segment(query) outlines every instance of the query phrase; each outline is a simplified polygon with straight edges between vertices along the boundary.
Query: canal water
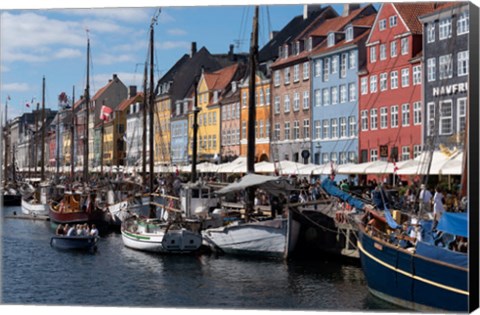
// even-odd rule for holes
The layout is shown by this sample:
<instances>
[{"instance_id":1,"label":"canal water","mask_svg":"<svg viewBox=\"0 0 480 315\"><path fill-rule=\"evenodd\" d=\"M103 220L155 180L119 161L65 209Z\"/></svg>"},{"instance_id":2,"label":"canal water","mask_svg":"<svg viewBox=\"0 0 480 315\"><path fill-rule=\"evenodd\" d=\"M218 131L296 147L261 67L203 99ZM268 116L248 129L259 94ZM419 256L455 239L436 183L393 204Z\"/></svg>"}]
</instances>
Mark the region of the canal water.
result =
<instances>
[{"instance_id":1,"label":"canal water","mask_svg":"<svg viewBox=\"0 0 480 315\"><path fill-rule=\"evenodd\" d=\"M262 259L250 259L213 255L165 256L136 251L124 247L120 232L112 232L101 236L96 254L56 250L50 247L49 241L53 233L50 222L3 218L2 227L2 304L137 307L280 310L345 311L390 311L399 309L374 297L369 293L360 265L327 258L293 258L287 261ZM20 213L20 207L5 207L2 214Z\"/></svg>"}]
</instances>

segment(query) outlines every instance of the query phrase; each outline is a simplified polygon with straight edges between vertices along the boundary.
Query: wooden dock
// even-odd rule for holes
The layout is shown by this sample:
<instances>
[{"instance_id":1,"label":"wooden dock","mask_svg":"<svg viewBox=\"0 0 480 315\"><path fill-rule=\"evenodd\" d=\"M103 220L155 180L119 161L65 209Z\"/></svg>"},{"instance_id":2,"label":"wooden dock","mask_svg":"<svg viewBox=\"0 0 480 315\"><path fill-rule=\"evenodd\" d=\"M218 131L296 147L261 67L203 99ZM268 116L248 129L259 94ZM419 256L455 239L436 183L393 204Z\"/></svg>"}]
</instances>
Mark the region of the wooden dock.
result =
<instances>
[{"instance_id":1,"label":"wooden dock","mask_svg":"<svg viewBox=\"0 0 480 315\"><path fill-rule=\"evenodd\" d=\"M32 220L37 220L48 221L50 220L49 216L45 215L36 215L18 214L14 213L14 214L5 215L4 218L5 219L13 219Z\"/></svg>"}]
</instances>

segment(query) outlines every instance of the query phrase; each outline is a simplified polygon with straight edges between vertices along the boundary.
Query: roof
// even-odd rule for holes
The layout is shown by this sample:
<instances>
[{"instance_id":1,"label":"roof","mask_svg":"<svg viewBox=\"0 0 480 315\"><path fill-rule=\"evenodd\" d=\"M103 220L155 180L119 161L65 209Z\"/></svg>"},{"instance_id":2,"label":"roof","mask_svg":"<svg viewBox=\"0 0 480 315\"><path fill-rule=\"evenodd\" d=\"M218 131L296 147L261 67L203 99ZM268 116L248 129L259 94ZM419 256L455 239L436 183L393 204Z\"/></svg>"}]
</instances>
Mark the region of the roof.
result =
<instances>
[{"instance_id":1,"label":"roof","mask_svg":"<svg viewBox=\"0 0 480 315\"><path fill-rule=\"evenodd\" d=\"M340 41L336 44L328 48L325 41L319 46L314 50L311 53L311 55L324 54L329 52L334 51L342 47L346 47L348 46L355 45L362 40L366 40L367 39L370 32L370 30L368 30L356 37L351 41L347 42L345 42L345 40Z\"/></svg>"},{"instance_id":2,"label":"roof","mask_svg":"<svg viewBox=\"0 0 480 315\"><path fill-rule=\"evenodd\" d=\"M128 107L139 99L143 101L143 92L136 92L138 93L134 96L127 99L123 101L118 105L116 110L123 111L128 108Z\"/></svg>"},{"instance_id":3,"label":"roof","mask_svg":"<svg viewBox=\"0 0 480 315\"><path fill-rule=\"evenodd\" d=\"M185 54L168 70L169 71L165 74L158 80L156 90L155 88L156 93L158 93L159 87L161 84L173 81L175 75L179 70L190 58L189 54Z\"/></svg>"},{"instance_id":4,"label":"roof","mask_svg":"<svg viewBox=\"0 0 480 315\"><path fill-rule=\"evenodd\" d=\"M205 73L204 76L207 86L209 90L221 90L225 88L231 81L234 75L238 68L238 64L235 64L219 70L212 73Z\"/></svg>"},{"instance_id":5,"label":"roof","mask_svg":"<svg viewBox=\"0 0 480 315\"><path fill-rule=\"evenodd\" d=\"M406 3L393 3L394 6L410 31L414 34L423 34L423 29L422 24L419 20L418 17L425 14L429 13L433 11L437 8L437 4L433 2L423 3L410 3L404 2Z\"/></svg>"}]
</instances>

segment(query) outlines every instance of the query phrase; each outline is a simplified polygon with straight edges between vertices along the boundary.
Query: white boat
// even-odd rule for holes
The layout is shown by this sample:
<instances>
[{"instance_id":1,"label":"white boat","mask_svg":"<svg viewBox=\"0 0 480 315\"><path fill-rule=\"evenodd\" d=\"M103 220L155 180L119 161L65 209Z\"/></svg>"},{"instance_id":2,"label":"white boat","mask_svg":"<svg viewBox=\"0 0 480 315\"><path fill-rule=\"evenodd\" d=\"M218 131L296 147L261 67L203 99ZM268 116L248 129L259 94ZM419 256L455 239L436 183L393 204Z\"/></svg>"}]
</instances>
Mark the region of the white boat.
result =
<instances>
[{"instance_id":1,"label":"white boat","mask_svg":"<svg viewBox=\"0 0 480 315\"><path fill-rule=\"evenodd\" d=\"M47 215L49 214L48 193L49 188L50 184L46 183L41 183L39 188L31 193L25 195L21 200L21 210L23 214L32 215L32 216Z\"/></svg>"},{"instance_id":2,"label":"white boat","mask_svg":"<svg viewBox=\"0 0 480 315\"><path fill-rule=\"evenodd\" d=\"M202 244L202 238L201 234L193 232L184 228L177 224L173 224L162 222L157 219L150 219L134 217L130 217L123 223L121 228L122 238L125 246L137 250L150 252L179 254L184 253L191 253L199 249Z\"/></svg>"}]
</instances>

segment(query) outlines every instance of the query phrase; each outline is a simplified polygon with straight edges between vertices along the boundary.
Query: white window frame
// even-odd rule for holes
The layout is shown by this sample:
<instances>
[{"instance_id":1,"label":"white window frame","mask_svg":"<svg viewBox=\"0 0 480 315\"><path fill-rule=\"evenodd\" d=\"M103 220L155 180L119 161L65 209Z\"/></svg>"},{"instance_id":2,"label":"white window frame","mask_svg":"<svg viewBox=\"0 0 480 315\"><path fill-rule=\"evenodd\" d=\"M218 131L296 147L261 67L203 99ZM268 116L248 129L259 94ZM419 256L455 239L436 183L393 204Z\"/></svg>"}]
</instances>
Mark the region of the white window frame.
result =
<instances>
[{"instance_id":1,"label":"white window frame","mask_svg":"<svg viewBox=\"0 0 480 315\"><path fill-rule=\"evenodd\" d=\"M361 130L364 131L368 131L368 122L369 124L368 117L368 110L362 110L361 113Z\"/></svg>"},{"instance_id":2,"label":"white window frame","mask_svg":"<svg viewBox=\"0 0 480 315\"><path fill-rule=\"evenodd\" d=\"M284 85L286 85L290 84L290 67L286 67L284 70Z\"/></svg>"},{"instance_id":3,"label":"white window frame","mask_svg":"<svg viewBox=\"0 0 480 315\"><path fill-rule=\"evenodd\" d=\"M303 122L303 138L306 139L310 139L310 119L304 119Z\"/></svg>"},{"instance_id":4,"label":"white window frame","mask_svg":"<svg viewBox=\"0 0 480 315\"><path fill-rule=\"evenodd\" d=\"M333 56L331 59L331 74L337 73L338 72L339 60L338 56Z\"/></svg>"},{"instance_id":5,"label":"white window frame","mask_svg":"<svg viewBox=\"0 0 480 315\"><path fill-rule=\"evenodd\" d=\"M343 85L340 85L340 103L346 103L348 98L347 91L347 86L345 84L341 84Z\"/></svg>"},{"instance_id":6,"label":"white window frame","mask_svg":"<svg viewBox=\"0 0 480 315\"><path fill-rule=\"evenodd\" d=\"M414 159L421 155L423 151L422 146L423 145L414 145L413 148L413 152L414 156L413 157Z\"/></svg>"},{"instance_id":7,"label":"white window frame","mask_svg":"<svg viewBox=\"0 0 480 315\"><path fill-rule=\"evenodd\" d=\"M339 136L341 138L346 138L347 136L347 121L346 117L340 117L339 119L340 123Z\"/></svg>"},{"instance_id":8,"label":"white window frame","mask_svg":"<svg viewBox=\"0 0 480 315\"><path fill-rule=\"evenodd\" d=\"M397 56L398 55L397 48L397 42L398 41L394 40L390 42L390 57L392 58Z\"/></svg>"},{"instance_id":9,"label":"white window frame","mask_svg":"<svg viewBox=\"0 0 480 315\"><path fill-rule=\"evenodd\" d=\"M357 133L357 117L355 116L349 116L349 128L348 133L349 137L353 137L352 138L356 137Z\"/></svg>"},{"instance_id":10,"label":"white window frame","mask_svg":"<svg viewBox=\"0 0 480 315\"><path fill-rule=\"evenodd\" d=\"M435 31L436 25L435 23L431 23L427 25L427 43L431 43L435 42Z\"/></svg>"},{"instance_id":11,"label":"white window frame","mask_svg":"<svg viewBox=\"0 0 480 315\"><path fill-rule=\"evenodd\" d=\"M380 44L380 60L386 60L387 56L386 50L387 52L386 45L387 44Z\"/></svg>"},{"instance_id":12,"label":"white window frame","mask_svg":"<svg viewBox=\"0 0 480 315\"><path fill-rule=\"evenodd\" d=\"M398 87L398 71L392 71L390 74L390 89L397 89Z\"/></svg>"},{"instance_id":13,"label":"white window frame","mask_svg":"<svg viewBox=\"0 0 480 315\"><path fill-rule=\"evenodd\" d=\"M300 128L299 121L297 120L295 120L293 124L293 140L296 140L300 139Z\"/></svg>"},{"instance_id":14,"label":"white window frame","mask_svg":"<svg viewBox=\"0 0 480 315\"><path fill-rule=\"evenodd\" d=\"M467 102L467 98L458 98L457 101L457 134L461 135L460 134L465 131L466 119Z\"/></svg>"},{"instance_id":15,"label":"white window frame","mask_svg":"<svg viewBox=\"0 0 480 315\"><path fill-rule=\"evenodd\" d=\"M386 29L387 24L386 19L381 19L383 20L379 20L379 30L382 31Z\"/></svg>"},{"instance_id":16,"label":"white window frame","mask_svg":"<svg viewBox=\"0 0 480 315\"><path fill-rule=\"evenodd\" d=\"M375 63L376 61L376 46L371 46L370 49L370 61L371 63Z\"/></svg>"},{"instance_id":17,"label":"white window frame","mask_svg":"<svg viewBox=\"0 0 480 315\"><path fill-rule=\"evenodd\" d=\"M318 107L322 105L322 90L320 89L316 89L314 92L314 104L317 108Z\"/></svg>"},{"instance_id":18,"label":"white window frame","mask_svg":"<svg viewBox=\"0 0 480 315\"><path fill-rule=\"evenodd\" d=\"M452 34L452 19L450 18L446 18L439 21L439 40L443 40L449 38L451 38Z\"/></svg>"},{"instance_id":19,"label":"white window frame","mask_svg":"<svg viewBox=\"0 0 480 315\"><path fill-rule=\"evenodd\" d=\"M300 96L299 92L295 91L294 94L293 107L293 111L295 112L300 110Z\"/></svg>"},{"instance_id":20,"label":"white window frame","mask_svg":"<svg viewBox=\"0 0 480 315\"><path fill-rule=\"evenodd\" d=\"M462 51L457 53L457 76L465 76L469 74L469 52L467 49L466 51Z\"/></svg>"},{"instance_id":21,"label":"white window frame","mask_svg":"<svg viewBox=\"0 0 480 315\"><path fill-rule=\"evenodd\" d=\"M355 51L350 51L349 54L349 67L350 69L354 69L356 66L356 56Z\"/></svg>"},{"instance_id":22,"label":"white window frame","mask_svg":"<svg viewBox=\"0 0 480 315\"><path fill-rule=\"evenodd\" d=\"M284 113L289 113L290 111L290 99L289 94L285 94L284 97Z\"/></svg>"},{"instance_id":23,"label":"white window frame","mask_svg":"<svg viewBox=\"0 0 480 315\"><path fill-rule=\"evenodd\" d=\"M414 113L413 118L414 120L413 124L416 125L421 125L422 123L422 118L421 120L422 114L422 102L420 101L418 101L413 103L413 111Z\"/></svg>"},{"instance_id":24,"label":"white window frame","mask_svg":"<svg viewBox=\"0 0 480 315\"><path fill-rule=\"evenodd\" d=\"M293 75L293 82L295 83L299 82L300 78L300 66L301 65L297 64L292 68L294 68Z\"/></svg>"},{"instance_id":25,"label":"white window frame","mask_svg":"<svg viewBox=\"0 0 480 315\"><path fill-rule=\"evenodd\" d=\"M377 77L376 75L372 75L371 77L370 75L370 93L376 93L377 91L378 86L377 85Z\"/></svg>"},{"instance_id":26,"label":"white window frame","mask_svg":"<svg viewBox=\"0 0 480 315\"><path fill-rule=\"evenodd\" d=\"M319 120L315 120L314 124L315 126L315 139L321 139L322 125L321 126L322 121Z\"/></svg>"},{"instance_id":27,"label":"white window frame","mask_svg":"<svg viewBox=\"0 0 480 315\"><path fill-rule=\"evenodd\" d=\"M280 75L280 70L275 70L274 73L274 86L276 87L280 86L281 82Z\"/></svg>"},{"instance_id":28,"label":"white window frame","mask_svg":"<svg viewBox=\"0 0 480 315\"><path fill-rule=\"evenodd\" d=\"M389 17L389 22L390 28L397 26L397 23L398 19L396 15L393 15Z\"/></svg>"},{"instance_id":29,"label":"white window frame","mask_svg":"<svg viewBox=\"0 0 480 315\"><path fill-rule=\"evenodd\" d=\"M347 55L346 53L342 53L340 59L340 78L345 78L347 73L347 64L348 60Z\"/></svg>"},{"instance_id":30,"label":"white window frame","mask_svg":"<svg viewBox=\"0 0 480 315\"><path fill-rule=\"evenodd\" d=\"M303 63L303 80L307 80L309 79L310 69L310 64L308 61Z\"/></svg>"},{"instance_id":31,"label":"white window frame","mask_svg":"<svg viewBox=\"0 0 480 315\"><path fill-rule=\"evenodd\" d=\"M409 51L409 41L408 37L405 37L401 39L401 55L407 55Z\"/></svg>"},{"instance_id":32,"label":"white window frame","mask_svg":"<svg viewBox=\"0 0 480 315\"><path fill-rule=\"evenodd\" d=\"M327 46L330 47L334 45L335 45L335 34L332 32L330 32L327 37Z\"/></svg>"},{"instance_id":33,"label":"white window frame","mask_svg":"<svg viewBox=\"0 0 480 315\"><path fill-rule=\"evenodd\" d=\"M439 102L440 116L440 118L439 135L449 135L453 134L453 104L452 100L443 100ZM446 108L450 113L450 115L447 115L445 111ZM448 125L450 125L450 127L448 130Z\"/></svg>"},{"instance_id":34,"label":"white window frame","mask_svg":"<svg viewBox=\"0 0 480 315\"><path fill-rule=\"evenodd\" d=\"M275 96L274 99L274 113L276 114L280 114L280 96Z\"/></svg>"},{"instance_id":35,"label":"white window frame","mask_svg":"<svg viewBox=\"0 0 480 315\"><path fill-rule=\"evenodd\" d=\"M457 20L457 35L461 35L469 33L469 11L465 11L465 12L460 13Z\"/></svg>"},{"instance_id":36,"label":"white window frame","mask_svg":"<svg viewBox=\"0 0 480 315\"><path fill-rule=\"evenodd\" d=\"M418 85L422 83L422 71L421 65L416 65L418 66L413 66L413 85Z\"/></svg>"},{"instance_id":37,"label":"white window frame","mask_svg":"<svg viewBox=\"0 0 480 315\"><path fill-rule=\"evenodd\" d=\"M434 57L432 58L427 59L427 80L428 82L432 82L436 80L436 58Z\"/></svg>"},{"instance_id":38,"label":"white window frame","mask_svg":"<svg viewBox=\"0 0 480 315\"><path fill-rule=\"evenodd\" d=\"M388 108L386 107L381 107L380 110L380 129L387 129L388 127Z\"/></svg>"},{"instance_id":39,"label":"white window frame","mask_svg":"<svg viewBox=\"0 0 480 315\"><path fill-rule=\"evenodd\" d=\"M322 74L322 65L321 60L316 60L314 63L314 76L316 77L320 77Z\"/></svg>"},{"instance_id":40,"label":"white window frame","mask_svg":"<svg viewBox=\"0 0 480 315\"><path fill-rule=\"evenodd\" d=\"M453 61L452 54L447 54L445 55L439 56L439 78L440 80L445 79L449 79L453 77Z\"/></svg>"},{"instance_id":41,"label":"white window frame","mask_svg":"<svg viewBox=\"0 0 480 315\"><path fill-rule=\"evenodd\" d=\"M323 81L326 82L329 80L330 70L330 58L325 58L323 62Z\"/></svg>"},{"instance_id":42,"label":"white window frame","mask_svg":"<svg viewBox=\"0 0 480 315\"><path fill-rule=\"evenodd\" d=\"M333 105L338 104L339 99L338 88L337 86L333 86L331 89L331 98L330 96L331 104Z\"/></svg>"},{"instance_id":43,"label":"white window frame","mask_svg":"<svg viewBox=\"0 0 480 315\"><path fill-rule=\"evenodd\" d=\"M370 110L370 130L377 130L378 128L378 110L375 108Z\"/></svg>"},{"instance_id":44,"label":"white window frame","mask_svg":"<svg viewBox=\"0 0 480 315\"><path fill-rule=\"evenodd\" d=\"M304 111L305 109L309 109L310 107L310 103L309 90L307 90L303 92L303 107Z\"/></svg>"},{"instance_id":45,"label":"white window frame","mask_svg":"<svg viewBox=\"0 0 480 315\"><path fill-rule=\"evenodd\" d=\"M378 160L378 149L371 149L370 152L370 161L373 162Z\"/></svg>"},{"instance_id":46,"label":"white window frame","mask_svg":"<svg viewBox=\"0 0 480 315\"><path fill-rule=\"evenodd\" d=\"M356 90L356 86L358 86L354 83L349 83L349 101L352 102L356 101L357 95Z\"/></svg>"},{"instance_id":47,"label":"white window frame","mask_svg":"<svg viewBox=\"0 0 480 315\"><path fill-rule=\"evenodd\" d=\"M329 123L330 123L329 119L324 119L322 122L322 139L329 139L329 131L330 127Z\"/></svg>"},{"instance_id":48,"label":"white window frame","mask_svg":"<svg viewBox=\"0 0 480 315\"><path fill-rule=\"evenodd\" d=\"M331 139L337 139L338 137L339 128L338 123L338 119L336 118L332 118L331 121Z\"/></svg>"},{"instance_id":49,"label":"white window frame","mask_svg":"<svg viewBox=\"0 0 480 315\"><path fill-rule=\"evenodd\" d=\"M380 85L380 91L386 91L388 88L388 74L386 73L381 73L379 77L380 79L379 81Z\"/></svg>"},{"instance_id":50,"label":"white window frame","mask_svg":"<svg viewBox=\"0 0 480 315\"><path fill-rule=\"evenodd\" d=\"M279 133L281 132L280 127L280 123L275 123L274 130L274 139L275 141L279 141L280 139L281 134Z\"/></svg>"},{"instance_id":51,"label":"white window frame","mask_svg":"<svg viewBox=\"0 0 480 315\"><path fill-rule=\"evenodd\" d=\"M361 80L361 94L364 95L368 94L368 77L362 77Z\"/></svg>"},{"instance_id":52,"label":"white window frame","mask_svg":"<svg viewBox=\"0 0 480 315\"><path fill-rule=\"evenodd\" d=\"M428 136L432 136L432 132L434 131L435 125L435 105L437 105L433 102L429 102L427 105L427 119L428 123L427 128L427 134Z\"/></svg>"},{"instance_id":53,"label":"white window frame","mask_svg":"<svg viewBox=\"0 0 480 315\"><path fill-rule=\"evenodd\" d=\"M390 115L390 128L398 128L399 126L399 109L398 105L393 105L391 106Z\"/></svg>"},{"instance_id":54,"label":"white window frame","mask_svg":"<svg viewBox=\"0 0 480 315\"><path fill-rule=\"evenodd\" d=\"M353 40L353 28L352 26L348 26L346 29L345 34L345 42L349 42Z\"/></svg>"},{"instance_id":55,"label":"white window frame","mask_svg":"<svg viewBox=\"0 0 480 315\"><path fill-rule=\"evenodd\" d=\"M287 120L284 124L284 140L286 141L291 140L290 126L290 122L288 121Z\"/></svg>"},{"instance_id":56,"label":"white window frame","mask_svg":"<svg viewBox=\"0 0 480 315\"><path fill-rule=\"evenodd\" d=\"M330 105L330 89L328 88L324 88L322 92L322 102L323 106L327 106Z\"/></svg>"},{"instance_id":57,"label":"white window frame","mask_svg":"<svg viewBox=\"0 0 480 315\"><path fill-rule=\"evenodd\" d=\"M402 161L406 161L410 159L411 158L410 151L410 146L402 146Z\"/></svg>"},{"instance_id":58,"label":"white window frame","mask_svg":"<svg viewBox=\"0 0 480 315\"><path fill-rule=\"evenodd\" d=\"M401 69L401 81L402 87L408 87L410 84L410 69L408 68L403 68L405 69Z\"/></svg>"},{"instance_id":59,"label":"white window frame","mask_svg":"<svg viewBox=\"0 0 480 315\"><path fill-rule=\"evenodd\" d=\"M410 105L409 103L405 103L403 104L402 105L402 126L405 127L410 126Z\"/></svg>"}]
</instances>

